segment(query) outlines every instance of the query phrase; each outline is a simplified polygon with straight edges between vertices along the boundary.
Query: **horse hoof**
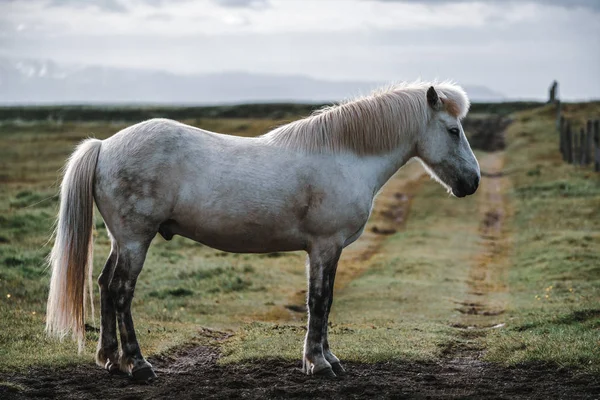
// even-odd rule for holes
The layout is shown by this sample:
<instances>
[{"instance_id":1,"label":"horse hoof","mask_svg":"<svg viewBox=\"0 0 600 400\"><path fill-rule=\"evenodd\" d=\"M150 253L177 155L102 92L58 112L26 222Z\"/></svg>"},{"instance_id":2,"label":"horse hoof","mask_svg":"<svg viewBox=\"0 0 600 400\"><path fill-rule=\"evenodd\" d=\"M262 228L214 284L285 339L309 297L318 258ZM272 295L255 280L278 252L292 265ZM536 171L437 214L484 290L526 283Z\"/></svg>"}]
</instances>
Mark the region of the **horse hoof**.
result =
<instances>
[{"instance_id":1,"label":"horse hoof","mask_svg":"<svg viewBox=\"0 0 600 400\"><path fill-rule=\"evenodd\" d=\"M333 368L327 367L329 368L325 368L315 373L314 372L314 376L325 379L335 379L338 377L337 376L332 369Z\"/></svg>"},{"instance_id":2,"label":"horse hoof","mask_svg":"<svg viewBox=\"0 0 600 400\"><path fill-rule=\"evenodd\" d=\"M334 373L339 377L343 376L346 374L345 370L342 366L340 362L336 362L331 364L331 367Z\"/></svg>"},{"instance_id":3,"label":"horse hoof","mask_svg":"<svg viewBox=\"0 0 600 400\"><path fill-rule=\"evenodd\" d=\"M148 367L144 367L134 371L132 371L132 379L137 382L145 383L149 383L156 379L157 377L152 368Z\"/></svg>"}]
</instances>

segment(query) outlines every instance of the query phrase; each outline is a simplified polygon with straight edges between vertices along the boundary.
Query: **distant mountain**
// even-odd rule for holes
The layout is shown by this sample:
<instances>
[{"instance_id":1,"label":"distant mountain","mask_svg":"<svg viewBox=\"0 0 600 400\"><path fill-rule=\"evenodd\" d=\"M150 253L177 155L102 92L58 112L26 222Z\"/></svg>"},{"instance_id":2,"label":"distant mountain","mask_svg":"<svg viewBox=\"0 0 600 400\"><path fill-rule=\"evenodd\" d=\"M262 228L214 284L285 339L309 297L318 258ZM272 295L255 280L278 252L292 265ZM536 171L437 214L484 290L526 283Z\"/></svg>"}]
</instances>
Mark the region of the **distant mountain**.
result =
<instances>
[{"instance_id":1,"label":"distant mountain","mask_svg":"<svg viewBox=\"0 0 600 400\"><path fill-rule=\"evenodd\" d=\"M378 82L344 81L326 81L298 75L273 75L236 72L228 72L207 74L181 75L166 72L140 69L128 69L98 66L68 66L45 60L33 60L0 58L0 104L54 104L91 103L142 103L210 104L270 102L326 102L339 100L368 92L382 83ZM486 87L466 85L465 89L473 101L502 101L504 96Z\"/></svg>"}]
</instances>

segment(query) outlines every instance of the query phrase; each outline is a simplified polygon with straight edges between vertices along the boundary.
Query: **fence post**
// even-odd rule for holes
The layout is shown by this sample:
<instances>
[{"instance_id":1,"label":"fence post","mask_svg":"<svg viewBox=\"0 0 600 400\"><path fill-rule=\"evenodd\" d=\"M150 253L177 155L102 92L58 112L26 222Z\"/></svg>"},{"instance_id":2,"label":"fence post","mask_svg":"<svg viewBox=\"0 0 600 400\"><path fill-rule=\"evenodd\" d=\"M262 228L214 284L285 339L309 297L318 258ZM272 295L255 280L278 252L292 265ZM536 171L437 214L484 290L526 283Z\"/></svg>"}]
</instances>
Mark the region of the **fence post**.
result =
<instances>
[{"instance_id":1,"label":"fence post","mask_svg":"<svg viewBox=\"0 0 600 400\"><path fill-rule=\"evenodd\" d=\"M579 148L577 163L578 164L582 166L585 165L585 157L587 150L587 143L584 127L580 128L579 143Z\"/></svg>"},{"instance_id":2,"label":"fence post","mask_svg":"<svg viewBox=\"0 0 600 400\"><path fill-rule=\"evenodd\" d=\"M556 121L557 129L560 129L563 118L564 119L562 115L562 105L560 100L556 100Z\"/></svg>"},{"instance_id":3,"label":"fence post","mask_svg":"<svg viewBox=\"0 0 600 400\"><path fill-rule=\"evenodd\" d=\"M549 89L549 98L548 103L552 103L556 101L558 97L558 83L555 79L552 83L551 87Z\"/></svg>"},{"instance_id":4,"label":"fence post","mask_svg":"<svg viewBox=\"0 0 600 400\"><path fill-rule=\"evenodd\" d=\"M561 115L560 117L558 130L559 134L559 149L563 159L563 161L566 160L566 156L565 149L566 148L565 141L566 132L565 123L566 122L564 116Z\"/></svg>"},{"instance_id":5,"label":"fence post","mask_svg":"<svg viewBox=\"0 0 600 400\"><path fill-rule=\"evenodd\" d=\"M595 120L594 123L594 144L595 142L594 149L595 157L594 168L596 172L600 172L600 120Z\"/></svg>"},{"instance_id":6,"label":"fence post","mask_svg":"<svg viewBox=\"0 0 600 400\"><path fill-rule=\"evenodd\" d=\"M565 160L568 164L572 163L572 151L573 147L572 138L571 126L570 121L567 121L566 126L565 150L566 156Z\"/></svg>"},{"instance_id":7,"label":"fence post","mask_svg":"<svg viewBox=\"0 0 600 400\"><path fill-rule=\"evenodd\" d=\"M578 165L579 163L578 157L579 153L579 136L576 130L574 128L572 132L573 140L572 158L571 163L574 165Z\"/></svg>"},{"instance_id":8,"label":"fence post","mask_svg":"<svg viewBox=\"0 0 600 400\"><path fill-rule=\"evenodd\" d=\"M587 165L593 162L593 148L594 150L593 141L593 121L588 119L586 126L585 148L584 159L584 165L588 166Z\"/></svg>"}]
</instances>

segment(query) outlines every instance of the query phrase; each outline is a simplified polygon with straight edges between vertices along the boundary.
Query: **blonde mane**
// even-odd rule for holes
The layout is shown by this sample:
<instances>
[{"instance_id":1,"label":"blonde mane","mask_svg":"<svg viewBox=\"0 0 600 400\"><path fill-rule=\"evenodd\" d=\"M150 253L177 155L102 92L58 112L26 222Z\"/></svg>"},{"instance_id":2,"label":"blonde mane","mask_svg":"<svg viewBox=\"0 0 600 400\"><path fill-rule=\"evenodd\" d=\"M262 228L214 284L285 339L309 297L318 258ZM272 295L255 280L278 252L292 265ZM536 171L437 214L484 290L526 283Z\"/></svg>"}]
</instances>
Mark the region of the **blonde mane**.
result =
<instances>
[{"instance_id":1,"label":"blonde mane","mask_svg":"<svg viewBox=\"0 0 600 400\"><path fill-rule=\"evenodd\" d=\"M317 153L331 152L335 153L352 152L358 155L370 155L387 153L397 148L402 141L403 136L416 135L424 129L432 114L426 98L427 89L433 85L444 106L445 111L457 118L462 118L467 114L470 104L467 96L462 88L450 82L417 82L396 84L376 91L369 95L324 108L305 118L277 128L262 137L270 144Z\"/></svg>"}]
</instances>

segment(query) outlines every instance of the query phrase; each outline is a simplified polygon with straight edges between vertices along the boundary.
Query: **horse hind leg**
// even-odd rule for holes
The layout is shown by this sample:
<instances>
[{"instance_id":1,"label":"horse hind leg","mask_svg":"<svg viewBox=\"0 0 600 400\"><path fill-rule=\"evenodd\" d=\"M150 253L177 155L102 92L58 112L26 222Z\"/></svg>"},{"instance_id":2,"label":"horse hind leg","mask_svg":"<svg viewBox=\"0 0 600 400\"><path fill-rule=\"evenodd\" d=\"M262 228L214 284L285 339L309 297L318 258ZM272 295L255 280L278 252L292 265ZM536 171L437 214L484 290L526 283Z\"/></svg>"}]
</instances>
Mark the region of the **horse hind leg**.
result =
<instances>
[{"instance_id":1,"label":"horse hind leg","mask_svg":"<svg viewBox=\"0 0 600 400\"><path fill-rule=\"evenodd\" d=\"M332 378L336 377L331 364L325 357L324 343L326 343L327 317L327 312L330 305L330 299L333 283L330 277L336 266L340 256L342 247L329 244L318 250L312 250L309 255L308 278L308 296L307 300L309 313L307 334L305 339L303 361L303 371L307 374Z\"/></svg>"},{"instance_id":2,"label":"horse hind leg","mask_svg":"<svg viewBox=\"0 0 600 400\"><path fill-rule=\"evenodd\" d=\"M333 371L337 376L341 376L345 375L345 370L341 364L340 360L331 352L328 341L328 320L333 300L333 296L335 277L337 269L337 262L329 269L328 277L327 275L328 282L326 286L329 288L329 295L324 319L322 336L323 346L323 353L325 358L330 364Z\"/></svg>"},{"instance_id":3,"label":"horse hind leg","mask_svg":"<svg viewBox=\"0 0 600 400\"><path fill-rule=\"evenodd\" d=\"M131 313L131 304L133 297L137 278L142 269L151 238L145 240L128 242L123 244L119 244L118 259L109 287L115 310L121 339L120 370L131 375L135 380L144 381L150 381L156 377L151 364L143 358L137 339Z\"/></svg>"},{"instance_id":4,"label":"horse hind leg","mask_svg":"<svg viewBox=\"0 0 600 400\"><path fill-rule=\"evenodd\" d=\"M100 335L96 355L96 363L111 373L119 373L119 354L118 343L116 333L116 316L113 301L110 294L109 287L110 280L117 262L118 253L115 241L113 239L112 244L111 252L101 273L98 279L98 283L100 291L101 313L101 320Z\"/></svg>"}]
</instances>

